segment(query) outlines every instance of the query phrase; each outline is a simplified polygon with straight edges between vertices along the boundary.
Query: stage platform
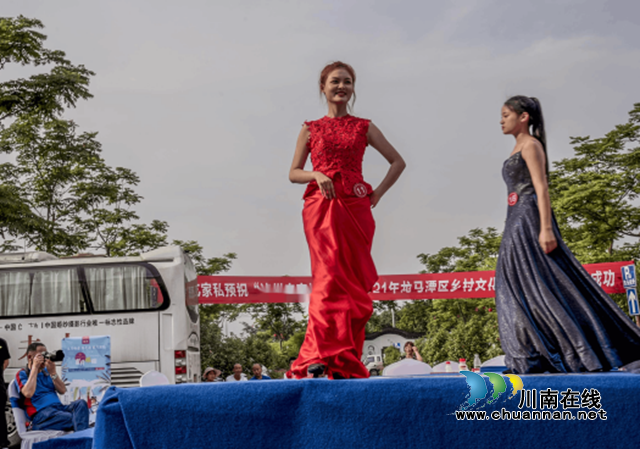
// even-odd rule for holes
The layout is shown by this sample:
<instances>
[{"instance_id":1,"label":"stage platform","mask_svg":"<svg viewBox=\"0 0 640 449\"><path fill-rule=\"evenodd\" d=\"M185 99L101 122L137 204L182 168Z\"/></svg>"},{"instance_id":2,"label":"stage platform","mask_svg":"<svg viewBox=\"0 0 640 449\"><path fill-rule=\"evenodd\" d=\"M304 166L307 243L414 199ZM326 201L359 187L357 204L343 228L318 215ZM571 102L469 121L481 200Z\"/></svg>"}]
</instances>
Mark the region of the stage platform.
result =
<instances>
[{"instance_id":1,"label":"stage platform","mask_svg":"<svg viewBox=\"0 0 640 449\"><path fill-rule=\"evenodd\" d=\"M503 448L526 445L527 449L562 447L605 448L637 447L640 440L637 429L640 416L640 374L617 373L520 376L525 391L536 391L537 403L518 409L521 391L510 398L514 389L509 381L505 383L507 388L493 404L477 404L466 411L488 412L485 416L463 413L465 420L455 414L467 400L470 388L463 375L429 376L410 378L374 378L363 380L337 380L313 379L294 381L279 380L230 383L199 384L126 389L110 388L99 409L93 445L94 449L193 448L349 448ZM540 395L543 390L546 398L556 396L558 406L542 410L565 412L564 420L542 419L524 419L527 415L512 413L530 411L532 418L541 410ZM492 398L493 385L486 376L487 398ZM568 406L579 405L588 401L591 408L572 409ZM560 401L569 388L579 395L567 394L569 401ZM579 397L586 388L589 397Z\"/></svg>"}]
</instances>

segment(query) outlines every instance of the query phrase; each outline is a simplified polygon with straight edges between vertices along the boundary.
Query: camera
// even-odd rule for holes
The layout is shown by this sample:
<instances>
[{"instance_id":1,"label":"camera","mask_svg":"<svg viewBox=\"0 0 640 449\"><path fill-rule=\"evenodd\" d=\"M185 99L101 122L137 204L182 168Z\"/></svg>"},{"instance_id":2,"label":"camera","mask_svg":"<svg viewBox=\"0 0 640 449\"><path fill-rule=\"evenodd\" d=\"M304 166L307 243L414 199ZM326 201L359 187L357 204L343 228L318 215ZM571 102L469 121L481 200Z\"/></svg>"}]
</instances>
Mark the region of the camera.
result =
<instances>
[{"instance_id":1,"label":"camera","mask_svg":"<svg viewBox=\"0 0 640 449\"><path fill-rule=\"evenodd\" d=\"M42 354L45 360L47 359L52 361L53 362L59 362L63 361L64 357L64 354L62 350L56 350L58 351L49 352L45 352Z\"/></svg>"}]
</instances>

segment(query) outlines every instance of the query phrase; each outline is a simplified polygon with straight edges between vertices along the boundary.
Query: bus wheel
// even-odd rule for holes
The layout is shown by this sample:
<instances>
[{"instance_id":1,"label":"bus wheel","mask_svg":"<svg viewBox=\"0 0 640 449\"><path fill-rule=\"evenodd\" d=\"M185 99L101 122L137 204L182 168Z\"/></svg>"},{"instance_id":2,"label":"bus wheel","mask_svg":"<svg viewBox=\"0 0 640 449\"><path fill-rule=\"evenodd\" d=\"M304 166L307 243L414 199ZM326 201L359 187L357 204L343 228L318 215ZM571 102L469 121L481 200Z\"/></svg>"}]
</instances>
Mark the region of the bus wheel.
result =
<instances>
[{"instance_id":1,"label":"bus wheel","mask_svg":"<svg viewBox=\"0 0 640 449\"><path fill-rule=\"evenodd\" d=\"M5 413L7 425L7 431L9 443L11 448L16 448L20 447L21 438L18 433L17 428L12 410L10 401L8 400L5 406Z\"/></svg>"},{"instance_id":2,"label":"bus wheel","mask_svg":"<svg viewBox=\"0 0 640 449\"><path fill-rule=\"evenodd\" d=\"M377 369L374 369L370 370L370 375L373 376L377 376L379 375L379 371Z\"/></svg>"}]
</instances>

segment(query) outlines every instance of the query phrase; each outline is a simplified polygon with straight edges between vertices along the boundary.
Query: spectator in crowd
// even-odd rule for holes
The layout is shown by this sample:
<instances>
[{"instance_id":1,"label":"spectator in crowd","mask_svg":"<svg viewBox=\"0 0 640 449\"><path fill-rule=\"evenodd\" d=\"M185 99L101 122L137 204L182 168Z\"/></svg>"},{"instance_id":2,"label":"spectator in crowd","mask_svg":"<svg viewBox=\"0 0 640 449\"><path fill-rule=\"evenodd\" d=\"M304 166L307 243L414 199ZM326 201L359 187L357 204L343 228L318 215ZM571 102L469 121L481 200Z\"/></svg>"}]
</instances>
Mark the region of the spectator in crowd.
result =
<instances>
[{"instance_id":1,"label":"spectator in crowd","mask_svg":"<svg viewBox=\"0 0 640 449\"><path fill-rule=\"evenodd\" d=\"M409 358L414 359L418 361L423 362L423 359L419 353L416 346L415 346L414 342L410 341L407 341L404 346L405 356L402 358Z\"/></svg>"},{"instance_id":2,"label":"spectator in crowd","mask_svg":"<svg viewBox=\"0 0 640 449\"><path fill-rule=\"evenodd\" d=\"M16 374L16 379L20 392L20 401L31 421L30 430L70 430L79 431L88 428L89 422L89 412L87 404L83 399L79 399L67 405L62 405L57 394L63 395L66 391L66 387L62 379L57 375L55 363L44 356L46 349L45 345L39 342L29 344L27 351L28 364L26 369L21 370Z\"/></svg>"},{"instance_id":3,"label":"spectator in crowd","mask_svg":"<svg viewBox=\"0 0 640 449\"><path fill-rule=\"evenodd\" d=\"M224 380L219 376L221 375L221 371L216 369L212 367L207 367L204 372L203 375L203 381L206 382L220 382Z\"/></svg>"},{"instance_id":4,"label":"spectator in crowd","mask_svg":"<svg viewBox=\"0 0 640 449\"><path fill-rule=\"evenodd\" d=\"M10 355L7 343L4 339L0 338L0 404L6 404L7 400L7 394L4 379L4 372L9 365ZM9 444L7 430L6 416L3 410L0 414L0 448L8 448Z\"/></svg>"},{"instance_id":5,"label":"spectator in crowd","mask_svg":"<svg viewBox=\"0 0 640 449\"><path fill-rule=\"evenodd\" d=\"M242 365L238 363L234 365L233 370L233 374L227 377L226 380L227 382L242 381L246 381L248 380L246 376L242 371Z\"/></svg>"},{"instance_id":6,"label":"spectator in crowd","mask_svg":"<svg viewBox=\"0 0 640 449\"><path fill-rule=\"evenodd\" d=\"M286 379L295 379L295 376L293 375L292 368L293 363L296 359L296 357L291 357L289 360L289 370L284 374L283 378Z\"/></svg>"},{"instance_id":7,"label":"spectator in crowd","mask_svg":"<svg viewBox=\"0 0 640 449\"><path fill-rule=\"evenodd\" d=\"M250 380L271 380L270 376L263 375L262 370L262 366L257 363L252 366L252 371L254 375Z\"/></svg>"}]
</instances>

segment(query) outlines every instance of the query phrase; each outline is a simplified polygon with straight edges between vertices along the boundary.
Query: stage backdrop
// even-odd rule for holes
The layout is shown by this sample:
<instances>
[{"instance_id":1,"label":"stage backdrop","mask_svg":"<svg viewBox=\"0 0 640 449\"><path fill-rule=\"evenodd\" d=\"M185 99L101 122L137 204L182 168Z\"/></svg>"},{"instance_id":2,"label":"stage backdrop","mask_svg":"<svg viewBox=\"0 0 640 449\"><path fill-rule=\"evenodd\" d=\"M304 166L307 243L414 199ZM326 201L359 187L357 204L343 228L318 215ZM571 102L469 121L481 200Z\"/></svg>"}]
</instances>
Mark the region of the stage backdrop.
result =
<instances>
[{"instance_id":1,"label":"stage backdrop","mask_svg":"<svg viewBox=\"0 0 640 449\"><path fill-rule=\"evenodd\" d=\"M381 275L370 294L373 300L442 299L475 298L487 298L495 296L495 271L490 271L395 275ZM311 276L297 277L225 276L198 276L198 295L200 304L231 303L303 302L308 300L308 296L311 291ZM625 293L620 267L634 265L633 261L583 265L592 278L609 294L616 293Z\"/></svg>"}]
</instances>

